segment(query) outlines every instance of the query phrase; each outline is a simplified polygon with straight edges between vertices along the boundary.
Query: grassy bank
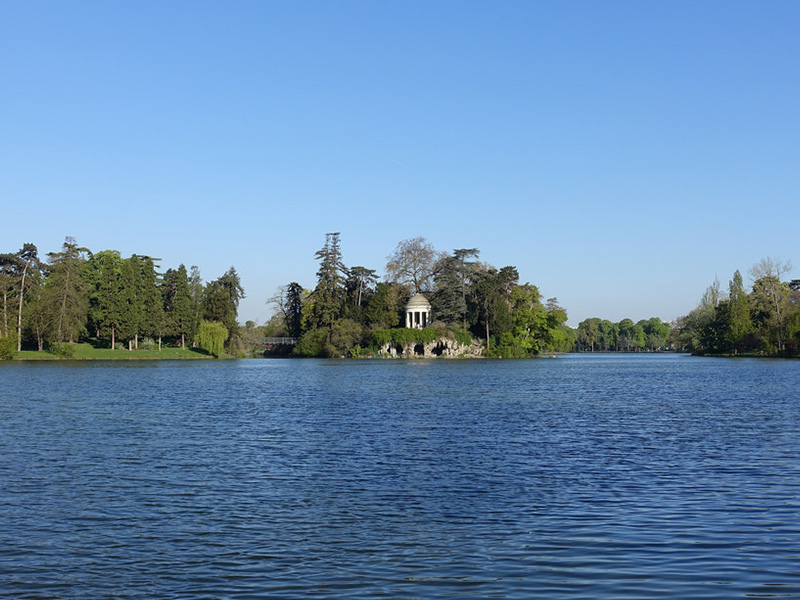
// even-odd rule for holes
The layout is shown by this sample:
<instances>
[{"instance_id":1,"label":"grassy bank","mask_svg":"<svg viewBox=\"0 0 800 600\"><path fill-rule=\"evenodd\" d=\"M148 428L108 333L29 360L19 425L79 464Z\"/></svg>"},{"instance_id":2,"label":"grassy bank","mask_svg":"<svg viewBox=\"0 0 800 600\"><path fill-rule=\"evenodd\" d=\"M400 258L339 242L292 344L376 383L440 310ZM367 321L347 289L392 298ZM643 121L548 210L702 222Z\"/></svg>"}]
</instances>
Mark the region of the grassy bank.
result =
<instances>
[{"instance_id":1,"label":"grassy bank","mask_svg":"<svg viewBox=\"0 0 800 600\"><path fill-rule=\"evenodd\" d=\"M143 349L130 351L118 349L96 348L86 342L79 344L70 344L71 350L70 356L56 354L46 351L22 351L14 354L14 360L199 360L206 360L215 358L201 350L176 348L167 348L147 350Z\"/></svg>"}]
</instances>

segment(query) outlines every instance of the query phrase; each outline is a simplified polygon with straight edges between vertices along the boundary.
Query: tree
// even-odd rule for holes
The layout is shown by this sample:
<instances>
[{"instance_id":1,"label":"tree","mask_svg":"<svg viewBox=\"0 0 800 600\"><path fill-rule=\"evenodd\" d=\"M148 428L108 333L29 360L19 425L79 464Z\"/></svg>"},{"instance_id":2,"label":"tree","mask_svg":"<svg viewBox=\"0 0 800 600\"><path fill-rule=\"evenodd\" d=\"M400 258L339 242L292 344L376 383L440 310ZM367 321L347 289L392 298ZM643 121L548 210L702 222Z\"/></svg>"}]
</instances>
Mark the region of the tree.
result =
<instances>
[{"instance_id":1,"label":"tree","mask_svg":"<svg viewBox=\"0 0 800 600\"><path fill-rule=\"evenodd\" d=\"M96 332L98 338L109 338L111 350L115 348L117 331L120 323L122 298L120 291L120 276L122 265L122 260L118 251L114 250L105 250L94 254L88 262L87 271L91 292L89 307L89 320Z\"/></svg>"},{"instance_id":2,"label":"tree","mask_svg":"<svg viewBox=\"0 0 800 600\"><path fill-rule=\"evenodd\" d=\"M347 278L345 282L345 286L349 302L353 306L357 308L361 308L365 296L374 293L374 287L378 280L377 271L361 266L355 266L347 270Z\"/></svg>"},{"instance_id":3,"label":"tree","mask_svg":"<svg viewBox=\"0 0 800 600\"><path fill-rule=\"evenodd\" d=\"M189 282L189 288L191 300L192 314L191 334L193 337L199 326L202 316L202 304L205 287L198 267L194 265L190 267Z\"/></svg>"},{"instance_id":4,"label":"tree","mask_svg":"<svg viewBox=\"0 0 800 600\"><path fill-rule=\"evenodd\" d=\"M653 317L648 320L643 320L638 323L642 328L645 335L645 345L649 351L655 351L666 346L668 336L670 332L670 328L669 324L662 322L658 317Z\"/></svg>"},{"instance_id":5,"label":"tree","mask_svg":"<svg viewBox=\"0 0 800 600\"><path fill-rule=\"evenodd\" d=\"M343 275L346 271L342 258L340 247L339 232L326 234L325 245L315 253L315 257L321 262L317 274L317 285L312 293L313 298L312 315L312 328L321 327L327 328L326 342L330 345L330 339L335 321L341 314L344 295L344 279Z\"/></svg>"},{"instance_id":6,"label":"tree","mask_svg":"<svg viewBox=\"0 0 800 600\"><path fill-rule=\"evenodd\" d=\"M746 335L752 331L752 321L750 313L750 300L744 288L742 277L738 269L729 284L729 321L726 336L726 341L729 348L734 349L741 343Z\"/></svg>"},{"instance_id":7,"label":"tree","mask_svg":"<svg viewBox=\"0 0 800 600\"><path fill-rule=\"evenodd\" d=\"M750 269L750 273L754 280L753 289L754 301L760 309L762 316L762 323L774 329L777 338L778 350L782 352L785 348L785 318L789 300L789 285L781 281L781 277L786 273L792 270L791 262L778 259L764 258Z\"/></svg>"},{"instance_id":8,"label":"tree","mask_svg":"<svg viewBox=\"0 0 800 600\"><path fill-rule=\"evenodd\" d=\"M154 259L148 256L132 254L128 259L124 259L120 267L120 292L119 327L120 337L128 341L129 349L138 349L139 336L160 337L164 329L163 310L163 300L158 285L158 278L155 269Z\"/></svg>"},{"instance_id":9,"label":"tree","mask_svg":"<svg viewBox=\"0 0 800 600\"><path fill-rule=\"evenodd\" d=\"M518 273L516 267L507 266L497 270L491 267L477 276L473 288L476 302L479 307L479 321L485 335L487 352L490 348L491 332L498 337L512 329L511 308L511 294L518 281Z\"/></svg>"},{"instance_id":10,"label":"tree","mask_svg":"<svg viewBox=\"0 0 800 600\"><path fill-rule=\"evenodd\" d=\"M525 283L514 288L511 294L513 321L513 333L521 348L531 354L538 354L542 347L543 334L548 330L547 316L547 310L541 303L539 290L536 286L529 283Z\"/></svg>"},{"instance_id":11,"label":"tree","mask_svg":"<svg viewBox=\"0 0 800 600\"><path fill-rule=\"evenodd\" d=\"M119 283L120 289L120 300L118 310L118 328L119 338L128 342L128 349L132 351L134 342L138 335L142 318L143 307L140 302L138 293L139 287L139 270L136 255L122 260L120 267Z\"/></svg>"},{"instance_id":12,"label":"tree","mask_svg":"<svg viewBox=\"0 0 800 600\"><path fill-rule=\"evenodd\" d=\"M222 322L231 337L238 330L238 307L240 299L245 297L236 268L232 267L216 280L211 282L206 286L203 298L203 316L205 320Z\"/></svg>"},{"instance_id":13,"label":"tree","mask_svg":"<svg viewBox=\"0 0 800 600\"><path fill-rule=\"evenodd\" d=\"M467 329L468 299L472 283L478 272L479 264L476 260L467 260L471 258L477 259L480 250L474 248L469 249L457 249L453 251L453 255L443 258L440 262L434 278L435 291L431 300L433 311L438 319L450 325L460 324L463 329Z\"/></svg>"},{"instance_id":14,"label":"tree","mask_svg":"<svg viewBox=\"0 0 800 600\"><path fill-rule=\"evenodd\" d=\"M787 283L781 281L773 276L765 276L754 281L751 295L753 310L753 320L755 327L758 331L767 350L771 352L776 350L780 352L785 349L786 329L786 316L790 306L791 290Z\"/></svg>"},{"instance_id":15,"label":"tree","mask_svg":"<svg viewBox=\"0 0 800 600\"><path fill-rule=\"evenodd\" d=\"M210 354L218 357L222 355L225 341L229 337L229 333L222 322L201 320L196 335L199 346Z\"/></svg>"},{"instance_id":16,"label":"tree","mask_svg":"<svg viewBox=\"0 0 800 600\"><path fill-rule=\"evenodd\" d=\"M577 339L583 350L588 350L594 352L598 334L598 329L597 325L601 319L595 317L586 319L578 324L577 331Z\"/></svg>"},{"instance_id":17,"label":"tree","mask_svg":"<svg viewBox=\"0 0 800 600\"><path fill-rule=\"evenodd\" d=\"M423 237L417 237L399 242L392 255L387 258L386 272L389 279L401 283L411 285L413 294L430 291L433 278L447 254L435 250L433 246Z\"/></svg>"},{"instance_id":18,"label":"tree","mask_svg":"<svg viewBox=\"0 0 800 600\"><path fill-rule=\"evenodd\" d=\"M404 309L402 299L406 292L400 284L394 283L381 282L376 285L376 293L371 297L365 310L365 315L369 324L373 327L379 329L385 329L397 327L401 320L401 311Z\"/></svg>"},{"instance_id":19,"label":"tree","mask_svg":"<svg viewBox=\"0 0 800 600\"><path fill-rule=\"evenodd\" d=\"M158 349L161 350L162 337L167 329L167 325L163 305L163 297L158 274L154 263L160 259L139 255L138 259L139 275L139 295L142 306L142 317L140 325L140 331L144 336L158 340Z\"/></svg>"},{"instance_id":20,"label":"tree","mask_svg":"<svg viewBox=\"0 0 800 600\"><path fill-rule=\"evenodd\" d=\"M2 292L2 321L0 321L0 336L7 336L9 332L9 296L13 294L14 286L14 270L16 262L16 257L12 254L2 254L0 257L0 292Z\"/></svg>"},{"instance_id":21,"label":"tree","mask_svg":"<svg viewBox=\"0 0 800 600\"><path fill-rule=\"evenodd\" d=\"M27 243L16 253L17 265L23 267L19 276L19 281L17 325L17 352L21 351L22 335L23 309L23 305L26 287L26 281L33 270L41 271L41 264L38 257L38 249L33 243Z\"/></svg>"},{"instance_id":22,"label":"tree","mask_svg":"<svg viewBox=\"0 0 800 600\"><path fill-rule=\"evenodd\" d=\"M185 349L187 336L191 337L194 331L194 317L193 302L187 270L184 264L181 264L177 270L168 269L164 276L162 290L164 311L166 322L166 329L171 335L180 336L180 347Z\"/></svg>"},{"instance_id":23,"label":"tree","mask_svg":"<svg viewBox=\"0 0 800 600\"><path fill-rule=\"evenodd\" d=\"M78 247L74 238L67 237L60 252L48 254L50 265L50 273L46 286L46 309L50 316L50 339L58 345L66 341L75 341L84 329L87 321L89 298L89 287L84 275L84 267L90 253L87 248Z\"/></svg>"},{"instance_id":24,"label":"tree","mask_svg":"<svg viewBox=\"0 0 800 600\"><path fill-rule=\"evenodd\" d=\"M305 291L299 283L292 282L287 285L280 287L268 302L275 306L283 322L287 333L289 337L299 338L302 333L303 303Z\"/></svg>"}]
</instances>

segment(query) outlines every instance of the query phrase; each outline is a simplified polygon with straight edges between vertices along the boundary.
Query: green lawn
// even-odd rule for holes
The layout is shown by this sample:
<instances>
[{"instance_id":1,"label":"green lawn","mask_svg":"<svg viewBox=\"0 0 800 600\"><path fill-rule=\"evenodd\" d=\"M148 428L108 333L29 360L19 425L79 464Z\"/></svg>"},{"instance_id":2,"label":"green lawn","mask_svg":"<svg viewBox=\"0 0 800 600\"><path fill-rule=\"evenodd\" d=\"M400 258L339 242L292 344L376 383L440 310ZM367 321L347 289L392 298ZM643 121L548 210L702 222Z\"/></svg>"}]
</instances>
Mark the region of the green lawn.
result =
<instances>
[{"instance_id":1,"label":"green lawn","mask_svg":"<svg viewBox=\"0 0 800 600\"><path fill-rule=\"evenodd\" d=\"M179 360L214 359L202 351L177 348L164 348L160 351L156 349L150 350L115 350L104 348L94 348L90 343L71 344L74 349L73 355L68 359L77 360ZM62 360L67 358L45 351L23 351L15 354L14 359L19 360Z\"/></svg>"}]
</instances>

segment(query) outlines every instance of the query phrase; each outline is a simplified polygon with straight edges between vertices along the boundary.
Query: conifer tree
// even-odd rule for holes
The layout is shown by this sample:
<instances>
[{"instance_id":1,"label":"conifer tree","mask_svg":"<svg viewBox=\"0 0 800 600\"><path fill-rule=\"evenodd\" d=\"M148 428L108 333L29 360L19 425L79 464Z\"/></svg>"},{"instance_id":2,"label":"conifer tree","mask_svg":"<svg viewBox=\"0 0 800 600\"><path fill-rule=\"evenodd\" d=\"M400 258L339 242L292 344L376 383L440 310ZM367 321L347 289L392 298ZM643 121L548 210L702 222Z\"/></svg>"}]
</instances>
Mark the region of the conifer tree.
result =
<instances>
[{"instance_id":1,"label":"conifer tree","mask_svg":"<svg viewBox=\"0 0 800 600\"><path fill-rule=\"evenodd\" d=\"M164 276L163 290L163 302L166 321L166 329L170 335L179 336L181 348L186 348L186 338L191 336L193 329L193 318L192 299L187 271L185 265L181 264L177 270L168 269Z\"/></svg>"},{"instance_id":2,"label":"conifer tree","mask_svg":"<svg viewBox=\"0 0 800 600\"><path fill-rule=\"evenodd\" d=\"M46 288L46 309L49 315L50 327L49 339L58 344L76 341L86 326L89 300L89 287L84 275L84 269L89 253L87 249L78 246L74 238L67 237L60 252L48 254L51 266Z\"/></svg>"},{"instance_id":3,"label":"conifer tree","mask_svg":"<svg viewBox=\"0 0 800 600\"><path fill-rule=\"evenodd\" d=\"M312 318L315 327L324 327L328 329L326 339L329 344L334 324L341 314L344 295L344 274L346 270L342 260L339 238L339 232L326 234L326 243L314 256L321 262L317 274L318 280L317 285L313 292L313 311Z\"/></svg>"},{"instance_id":4,"label":"conifer tree","mask_svg":"<svg viewBox=\"0 0 800 600\"><path fill-rule=\"evenodd\" d=\"M119 324L121 303L120 290L120 273L122 262L119 251L113 250L106 250L94 254L87 265L88 278L90 282L91 290L89 309L89 320L99 338L109 338L111 350L115 348L117 331Z\"/></svg>"}]
</instances>

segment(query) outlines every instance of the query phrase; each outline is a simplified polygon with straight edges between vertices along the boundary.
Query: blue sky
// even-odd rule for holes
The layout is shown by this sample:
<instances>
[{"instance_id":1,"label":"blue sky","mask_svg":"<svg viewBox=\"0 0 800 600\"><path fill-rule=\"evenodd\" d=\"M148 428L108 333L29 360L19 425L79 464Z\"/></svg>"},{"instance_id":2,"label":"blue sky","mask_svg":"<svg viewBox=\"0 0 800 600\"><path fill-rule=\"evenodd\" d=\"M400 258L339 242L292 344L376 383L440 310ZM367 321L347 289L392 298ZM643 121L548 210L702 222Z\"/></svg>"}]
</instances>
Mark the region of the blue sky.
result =
<instances>
[{"instance_id":1,"label":"blue sky","mask_svg":"<svg viewBox=\"0 0 800 600\"><path fill-rule=\"evenodd\" d=\"M278 286L294 280L313 288L317 266L314 256L329 231L340 231L345 263L379 269L400 240L424 235L438 250L478 247L482 259L498 267L513 265L547 297L557 296L574 324L588 317L671 320L690 311L716 276L725 288L732 275L769 256L797 262L800 207L800 2L747 2L535 1L515 2L433 1L68 2L0 1L0 187L3 253L33 241L43 253L58 250L67 234L94 251L112 249L161 257L161 268L196 265L208 281L234 265L247 292L239 318L264 323L272 310L265 304Z\"/></svg>"}]
</instances>

